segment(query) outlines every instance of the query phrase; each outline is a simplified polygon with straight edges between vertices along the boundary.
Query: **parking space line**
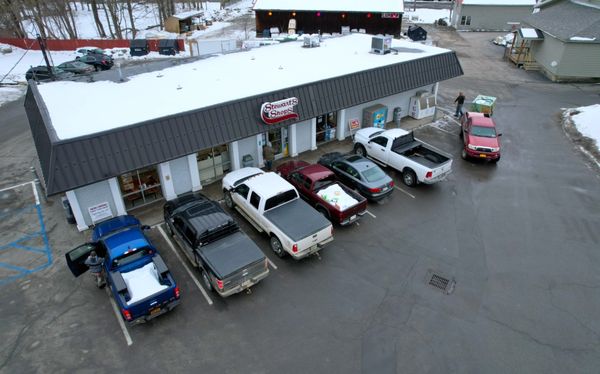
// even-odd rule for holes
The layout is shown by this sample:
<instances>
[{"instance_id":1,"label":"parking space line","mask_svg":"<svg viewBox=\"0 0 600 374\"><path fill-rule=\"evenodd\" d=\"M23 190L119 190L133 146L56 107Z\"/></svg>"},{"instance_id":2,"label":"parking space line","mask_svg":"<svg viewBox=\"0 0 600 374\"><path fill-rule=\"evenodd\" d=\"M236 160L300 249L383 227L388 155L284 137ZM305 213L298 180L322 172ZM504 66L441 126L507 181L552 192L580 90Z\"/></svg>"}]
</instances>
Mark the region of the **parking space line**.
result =
<instances>
[{"instance_id":1,"label":"parking space line","mask_svg":"<svg viewBox=\"0 0 600 374\"><path fill-rule=\"evenodd\" d=\"M452 135L456 135L456 134L452 132L441 128L442 127L432 126L434 128L438 130L446 133Z\"/></svg>"},{"instance_id":2,"label":"parking space line","mask_svg":"<svg viewBox=\"0 0 600 374\"><path fill-rule=\"evenodd\" d=\"M117 320L122 331L124 335L128 346L131 346L133 343L132 339L123 320L116 304L107 285L105 289Z\"/></svg>"},{"instance_id":3,"label":"parking space line","mask_svg":"<svg viewBox=\"0 0 600 374\"><path fill-rule=\"evenodd\" d=\"M374 218L376 218L376 216L369 211L367 209L365 212Z\"/></svg>"},{"instance_id":4,"label":"parking space line","mask_svg":"<svg viewBox=\"0 0 600 374\"><path fill-rule=\"evenodd\" d=\"M278 268L265 254L265 258L266 257L268 262L274 270L277 270Z\"/></svg>"},{"instance_id":5,"label":"parking space line","mask_svg":"<svg viewBox=\"0 0 600 374\"><path fill-rule=\"evenodd\" d=\"M396 186L394 186L394 188L400 191L414 199L416 198L416 197L403 189L400 188Z\"/></svg>"},{"instance_id":6,"label":"parking space line","mask_svg":"<svg viewBox=\"0 0 600 374\"><path fill-rule=\"evenodd\" d=\"M201 292L209 305L213 305L213 302L207 293L193 274L189 268L186 262L182 259L174 246L171 241L166 234L161 226L158 226L158 229L163 237L166 241L173 252L179 260L184 267L187 272Z\"/></svg>"}]
</instances>

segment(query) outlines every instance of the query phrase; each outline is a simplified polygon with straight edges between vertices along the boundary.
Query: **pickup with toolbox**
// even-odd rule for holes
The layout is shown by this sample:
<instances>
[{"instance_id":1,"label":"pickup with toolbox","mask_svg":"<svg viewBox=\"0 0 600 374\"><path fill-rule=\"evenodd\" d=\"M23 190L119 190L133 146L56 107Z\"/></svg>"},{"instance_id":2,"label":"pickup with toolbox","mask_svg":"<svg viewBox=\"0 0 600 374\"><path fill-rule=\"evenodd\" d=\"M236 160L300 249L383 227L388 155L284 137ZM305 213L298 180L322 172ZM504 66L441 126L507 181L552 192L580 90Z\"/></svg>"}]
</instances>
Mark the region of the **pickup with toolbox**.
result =
<instances>
[{"instance_id":1,"label":"pickup with toolbox","mask_svg":"<svg viewBox=\"0 0 600 374\"><path fill-rule=\"evenodd\" d=\"M91 251L95 251L99 257L104 258L103 267L106 277L107 284L124 320L131 324L144 322L173 309L180 302L180 293L179 288L162 258L143 232L151 228L141 225L139 220L132 216L127 215L116 217L100 223L93 229L91 242L79 246L65 254L67 264L74 276L78 276L86 272L88 268L85 262Z\"/></svg>"},{"instance_id":2,"label":"pickup with toolbox","mask_svg":"<svg viewBox=\"0 0 600 374\"><path fill-rule=\"evenodd\" d=\"M289 161L277 167L277 172L285 179L293 185L304 199L319 212L331 221L340 225L348 225L355 222L366 213L367 207L367 199L358 193L338 181L334 173L323 165L315 164L312 165L304 161Z\"/></svg>"},{"instance_id":3,"label":"pickup with toolbox","mask_svg":"<svg viewBox=\"0 0 600 374\"><path fill-rule=\"evenodd\" d=\"M199 193L188 193L167 202L164 206L164 219L169 232L175 239L191 263L200 270L203 283L208 290L213 290L223 297L229 296L248 289L269 275L268 262L266 257L260 249L239 227L232 217L226 213L217 202L211 200Z\"/></svg>"},{"instance_id":4,"label":"pickup with toolbox","mask_svg":"<svg viewBox=\"0 0 600 374\"><path fill-rule=\"evenodd\" d=\"M432 184L445 179L451 172L452 160L450 156L441 151L414 138L414 134L398 128L386 130L374 127L361 129L357 131L354 138L354 150L356 154L370 158L384 166L392 167L401 173L404 184L411 187L415 186L419 183Z\"/></svg>"},{"instance_id":5,"label":"pickup with toolbox","mask_svg":"<svg viewBox=\"0 0 600 374\"><path fill-rule=\"evenodd\" d=\"M275 173L257 173L255 168L243 168L227 174L223 179L222 184L225 202L229 208L235 208L243 216L260 232L264 232L269 236L271 249L280 257L284 257L287 253L295 259L300 259L318 252L325 245L333 240L333 227L331 222L300 198L296 189L287 181Z\"/></svg>"}]
</instances>

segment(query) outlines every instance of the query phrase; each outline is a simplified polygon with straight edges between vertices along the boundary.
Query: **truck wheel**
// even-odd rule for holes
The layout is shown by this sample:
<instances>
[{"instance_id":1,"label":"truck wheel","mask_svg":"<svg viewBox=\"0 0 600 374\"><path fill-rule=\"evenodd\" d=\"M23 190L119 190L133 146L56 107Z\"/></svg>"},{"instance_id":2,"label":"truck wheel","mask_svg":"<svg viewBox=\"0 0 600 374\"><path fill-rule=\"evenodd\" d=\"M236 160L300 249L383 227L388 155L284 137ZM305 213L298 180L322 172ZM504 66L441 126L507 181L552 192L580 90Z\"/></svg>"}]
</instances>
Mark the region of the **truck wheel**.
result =
<instances>
[{"instance_id":1,"label":"truck wheel","mask_svg":"<svg viewBox=\"0 0 600 374\"><path fill-rule=\"evenodd\" d=\"M358 156L366 157L367 155L366 149L361 145L359 144L354 147L354 150L355 154L360 155Z\"/></svg>"},{"instance_id":2,"label":"truck wheel","mask_svg":"<svg viewBox=\"0 0 600 374\"><path fill-rule=\"evenodd\" d=\"M462 139L463 139L463 132L462 127L459 133L459 138Z\"/></svg>"},{"instance_id":3,"label":"truck wheel","mask_svg":"<svg viewBox=\"0 0 600 374\"><path fill-rule=\"evenodd\" d=\"M328 211L325 208L321 207L317 207L317 211L322 214L325 218L329 220L330 219Z\"/></svg>"},{"instance_id":4,"label":"truck wheel","mask_svg":"<svg viewBox=\"0 0 600 374\"><path fill-rule=\"evenodd\" d=\"M417 179L416 175L414 171L410 169L405 169L402 173L402 177L404 184L410 187L414 187L417 183Z\"/></svg>"},{"instance_id":5,"label":"truck wheel","mask_svg":"<svg viewBox=\"0 0 600 374\"><path fill-rule=\"evenodd\" d=\"M282 245L279 239L275 236L271 236L270 240L270 244L272 249L275 253L280 258L284 257L286 253L282 246Z\"/></svg>"},{"instance_id":6,"label":"truck wheel","mask_svg":"<svg viewBox=\"0 0 600 374\"><path fill-rule=\"evenodd\" d=\"M461 157L463 160L467 160L468 156L466 150L463 148L461 152Z\"/></svg>"},{"instance_id":7,"label":"truck wheel","mask_svg":"<svg viewBox=\"0 0 600 374\"><path fill-rule=\"evenodd\" d=\"M232 199L231 194L229 191L225 191L224 196L225 205L229 208L231 209L234 207L234 203Z\"/></svg>"},{"instance_id":8,"label":"truck wheel","mask_svg":"<svg viewBox=\"0 0 600 374\"><path fill-rule=\"evenodd\" d=\"M212 291L213 289L211 282L210 284L210 279L208 275L205 270L204 271L203 269L201 274L204 285L207 289L208 291Z\"/></svg>"},{"instance_id":9,"label":"truck wheel","mask_svg":"<svg viewBox=\"0 0 600 374\"><path fill-rule=\"evenodd\" d=\"M495 164L499 161L500 161L500 156L496 159L492 159L491 162Z\"/></svg>"}]
</instances>

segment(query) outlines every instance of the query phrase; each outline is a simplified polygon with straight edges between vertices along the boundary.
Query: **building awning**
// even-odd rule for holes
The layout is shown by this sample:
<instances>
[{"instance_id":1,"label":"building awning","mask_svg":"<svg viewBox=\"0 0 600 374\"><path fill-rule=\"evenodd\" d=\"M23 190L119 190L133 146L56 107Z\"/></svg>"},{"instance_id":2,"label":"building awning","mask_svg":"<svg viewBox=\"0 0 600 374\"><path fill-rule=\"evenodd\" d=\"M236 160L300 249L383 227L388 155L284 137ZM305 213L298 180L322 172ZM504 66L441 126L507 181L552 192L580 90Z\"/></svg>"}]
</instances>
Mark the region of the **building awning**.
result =
<instances>
[{"instance_id":1,"label":"building awning","mask_svg":"<svg viewBox=\"0 0 600 374\"><path fill-rule=\"evenodd\" d=\"M533 28L519 28L518 31L519 37L523 40L543 40L544 38L543 34L540 30Z\"/></svg>"}]
</instances>

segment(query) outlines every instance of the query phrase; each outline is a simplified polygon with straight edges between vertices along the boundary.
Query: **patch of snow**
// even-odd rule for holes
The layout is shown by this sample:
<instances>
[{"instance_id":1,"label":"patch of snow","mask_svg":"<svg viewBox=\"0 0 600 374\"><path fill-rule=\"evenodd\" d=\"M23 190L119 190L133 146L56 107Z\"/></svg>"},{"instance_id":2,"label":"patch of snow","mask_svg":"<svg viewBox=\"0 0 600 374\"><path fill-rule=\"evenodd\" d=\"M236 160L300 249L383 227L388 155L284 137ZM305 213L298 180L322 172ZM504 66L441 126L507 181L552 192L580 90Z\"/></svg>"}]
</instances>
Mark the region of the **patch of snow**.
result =
<instances>
[{"instance_id":1,"label":"patch of snow","mask_svg":"<svg viewBox=\"0 0 600 374\"><path fill-rule=\"evenodd\" d=\"M539 37L535 29L531 28L521 28L521 34L522 34L524 38L537 38Z\"/></svg>"},{"instance_id":2,"label":"patch of snow","mask_svg":"<svg viewBox=\"0 0 600 374\"><path fill-rule=\"evenodd\" d=\"M533 6L536 4L536 0L464 0L461 2L465 5L491 5L489 6L500 5L505 6L509 5L526 6L526 5Z\"/></svg>"},{"instance_id":3,"label":"patch of snow","mask_svg":"<svg viewBox=\"0 0 600 374\"><path fill-rule=\"evenodd\" d=\"M26 86L19 85L14 87L0 87L0 107L6 103L17 100L24 94L26 90Z\"/></svg>"},{"instance_id":4,"label":"patch of snow","mask_svg":"<svg viewBox=\"0 0 600 374\"><path fill-rule=\"evenodd\" d=\"M600 123L597 118L600 118L600 104L596 104L590 106L574 108L576 109L574 110L579 112L579 114L572 115L571 118L576 127L581 134L596 141L596 146L600 145Z\"/></svg>"},{"instance_id":5,"label":"patch of snow","mask_svg":"<svg viewBox=\"0 0 600 374\"><path fill-rule=\"evenodd\" d=\"M493 41L493 43L497 45L506 46L510 44L513 40L514 38L514 34L512 33L508 33L507 35L501 36L496 37Z\"/></svg>"},{"instance_id":6,"label":"patch of snow","mask_svg":"<svg viewBox=\"0 0 600 374\"><path fill-rule=\"evenodd\" d=\"M571 41L594 41L597 39L594 37L591 38L587 37L583 37L575 36L570 38Z\"/></svg>"}]
</instances>

